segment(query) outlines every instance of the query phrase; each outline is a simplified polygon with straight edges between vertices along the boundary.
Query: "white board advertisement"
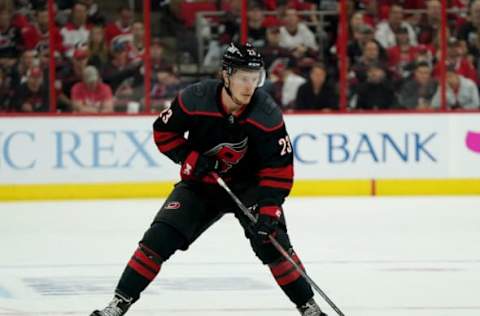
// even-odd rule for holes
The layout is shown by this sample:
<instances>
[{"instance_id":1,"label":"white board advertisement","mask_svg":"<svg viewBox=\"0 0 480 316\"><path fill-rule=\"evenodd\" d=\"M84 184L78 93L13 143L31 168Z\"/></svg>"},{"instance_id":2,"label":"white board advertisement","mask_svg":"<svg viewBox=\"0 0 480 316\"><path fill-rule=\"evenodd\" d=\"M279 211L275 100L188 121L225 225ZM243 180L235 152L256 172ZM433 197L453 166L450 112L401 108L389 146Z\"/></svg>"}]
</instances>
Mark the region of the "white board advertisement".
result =
<instances>
[{"instance_id":1,"label":"white board advertisement","mask_svg":"<svg viewBox=\"0 0 480 316\"><path fill-rule=\"evenodd\" d=\"M295 171L297 179L349 179L480 178L480 113L436 114L410 114L378 114L286 115L285 119L294 150L296 160ZM159 153L153 142L152 133L153 116L83 116L75 117L62 116L58 117L0 117L0 184L71 183L169 181L178 179L178 166Z\"/></svg>"}]
</instances>

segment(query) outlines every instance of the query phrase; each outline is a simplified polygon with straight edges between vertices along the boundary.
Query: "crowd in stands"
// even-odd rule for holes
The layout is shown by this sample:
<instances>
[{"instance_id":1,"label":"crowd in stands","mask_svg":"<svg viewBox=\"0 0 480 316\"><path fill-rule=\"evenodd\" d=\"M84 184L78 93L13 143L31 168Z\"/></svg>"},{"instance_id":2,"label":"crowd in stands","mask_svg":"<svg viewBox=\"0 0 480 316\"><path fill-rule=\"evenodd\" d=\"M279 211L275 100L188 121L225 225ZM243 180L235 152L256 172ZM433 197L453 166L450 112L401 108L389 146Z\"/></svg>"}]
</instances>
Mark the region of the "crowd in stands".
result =
<instances>
[{"instance_id":1,"label":"crowd in stands","mask_svg":"<svg viewBox=\"0 0 480 316\"><path fill-rule=\"evenodd\" d=\"M0 112L46 112L50 110L50 82L54 84L56 112L136 112L144 110L146 101L145 80L147 58L151 69L149 97L153 111L159 111L169 104L180 90L190 83L204 78L217 76L224 47L231 41L240 39L241 0L152 0L152 19L149 55L145 53L145 28L140 1L134 1L136 9L114 2L117 11L101 9L109 1L89 0L56 0L54 7L55 21L49 21L49 13L46 0L0 0ZM348 70L347 111L405 109L409 110L440 109L442 101L439 79L441 75L441 2L437 0L348 0L347 7L349 40L346 44ZM248 40L261 50L265 59L268 79L262 88L269 92L284 111L299 110L335 111L339 109L339 68L340 56L338 0L248 0ZM446 100L448 109L479 109L480 59L480 0L448 0L448 13L446 61ZM49 79L50 51L54 51L55 80ZM218 12L197 19L196 12ZM199 40L206 43L204 52L199 51Z\"/></svg>"}]
</instances>

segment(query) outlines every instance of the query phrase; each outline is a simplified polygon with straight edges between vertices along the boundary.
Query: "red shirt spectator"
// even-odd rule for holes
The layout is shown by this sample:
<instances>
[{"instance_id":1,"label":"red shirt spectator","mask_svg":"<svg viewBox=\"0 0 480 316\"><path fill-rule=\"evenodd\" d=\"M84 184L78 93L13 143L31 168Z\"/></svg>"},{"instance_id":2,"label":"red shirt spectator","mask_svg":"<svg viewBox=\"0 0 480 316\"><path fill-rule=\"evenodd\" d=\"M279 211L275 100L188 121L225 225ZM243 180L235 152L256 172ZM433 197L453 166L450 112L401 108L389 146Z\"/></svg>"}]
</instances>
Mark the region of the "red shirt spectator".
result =
<instances>
[{"instance_id":1,"label":"red shirt spectator","mask_svg":"<svg viewBox=\"0 0 480 316\"><path fill-rule=\"evenodd\" d=\"M22 35L25 49L29 50L36 49L40 53L42 53L49 50L49 33L51 32L53 34L54 46L55 51L61 51L62 43L62 37L58 29L55 25L52 30L49 30L49 20L48 11L45 7L36 12L36 22L28 25L22 28Z\"/></svg>"},{"instance_id":2,"label":"red shirt spectator","mask_svg":"<svg viewBox=\"0 0 480 316\"><path fill-rule=\"evenodd\" d=\"M388 62L389 68L394 68L398 66L400 64L407 64L413 62L416 58L418 51L418 46L411 46L401 47L397 45L389 49L388 50Z\"/></svg>"},{"instance_id":3,"label":"red shirt spectator","mask_svg":"<svg viewBox=\"0 0 480 316\"><path fill-rule=\"evenodd\" d=\"M127 7L123 7L118 10L119 17L115 22L107 24L105 28L105 35L108 46L113 41L119 40L118 36L119 37L124 37L126 36L130 38L132 33L133 13L131 9Z\"/></svg>"},{"instance_id":4,"label":"red shirt spectator","mask_svg":"<svg viewBox=\"0 0 480 316\"><path fill-rule=\"evenodd\" d=\"M478 79L477 71L476 70L472 63L466 58L461 58L453 62L453 68L455 69L456 73L460 75L473 81L478 84L480 83ZM433 74L436 78L438 78L440 73L439 66L439 64L437 64L434 69Z\"/></svg>"},{"instance_id":5,"label":"red shirt spectator","mask_svg":"<svg viewBox=\"0 0 480 316\"><path fill-rule=\"evenodd\" d=\"M451 66L458 74L471 80L478 84L480 83L478 77L476 68L467 56L464 50L464 45L462 42L452 38L448 44L447 53L447 64ZM439 66L438 62L434 69L433 74L437 79L440 73Z\"/></svg>"},{"instance_id":6,"label":"red shirt spectator","mask_svg":"<svg viewBox=\"0 0 480 316\"><path fill-rule=\"evenodd\" d=\"M197 12L208 11L217 11L217 7L215 3L211 1L181 1L178 12L179 16L178 17L188 28L192 28L194 26ZM226 9L222 8L225 12L233 13L233 11ZM233 1L231 2L236 6L239 6Z\"/></svg>"},{"instance_id":7,"label":"red shirt spectator","mask_svg":"<svg viewBox=\"0 0 480 316\"><path fill-rule=\"evenodd\" d=\"M415 61L420 47L411 45L409 40L408 29L400 27L395 34L396 40L397 45L392 47L387 50L388 54L388 66L390 71L395 75L396 79L403 79L407 78L410 74L409 66Z\"/></svg>"},{"instance_id":8,"label":"red shirt spectator","mask_svg":"<svg viewBox=\"0 0 480 316\"><path fill-rule=\"evenodd\" d=\"M28 21L27 17L21 14L20 14L17 13L13 15L12 20L12 25L20 29L29 25L29 21Z\"/></svg>"},{"instance_id":9,"label":"red shirt spectator","mask_svg":"<svg viewBox=\"0 0 480 316\"><path fill-rule=\"evenodd\" d=\"M71 98L73 103L74 110L77 112L90 112L94 113L103 112L113 112L113 98L111 88L107 85L101 82L98 72L94 66L89 66L85 68L83 75L83 81L73 85Z\"/></svg>"},{"instance_id":10,"label":"red shirt spectator","mask_svg":"<svg viewBox=\"0 0 480 316\"><path fill-rule=\"evenodd\" d=\"M448 6L449 9L455 9L460 13L454 14L456 13L448 14L447 20L453 20L455 21L455 25L460 26L466 23L467 19L467 18L466 14L462 13L463 12L469 7L469 3L471 4L475 2L475 1L456 0L452 0Z\"/></svg>"}]
</instances>

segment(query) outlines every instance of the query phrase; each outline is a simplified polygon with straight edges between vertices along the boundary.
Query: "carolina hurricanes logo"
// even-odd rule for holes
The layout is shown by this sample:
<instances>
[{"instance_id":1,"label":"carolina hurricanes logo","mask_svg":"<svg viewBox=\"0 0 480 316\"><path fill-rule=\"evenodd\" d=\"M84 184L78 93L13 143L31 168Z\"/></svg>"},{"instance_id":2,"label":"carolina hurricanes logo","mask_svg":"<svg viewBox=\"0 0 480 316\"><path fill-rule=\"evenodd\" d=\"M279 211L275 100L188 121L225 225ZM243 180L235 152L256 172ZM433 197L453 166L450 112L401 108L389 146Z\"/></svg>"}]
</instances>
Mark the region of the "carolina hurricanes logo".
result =
<instances>
[{"instance_id":1,"label":"carolina hurricanes logo","mask_svg":"<svg viewBox=\"0 0 480 316\"><path fill-rule=\"evenodd\" d=\"M247 151L248 147L248 136L245 139L237 143L222 143L207 151L204 155L217 157L221 161L221 166L219 171L222 173L227 172L234 165L238 164L245 155Z\"/></svg>"},{"instance_id":2,"label":"carolina hurricanes logo","mask_svg":"<svg viewBox=\"0 0 480 316\"><path fill-rule=\"evenodd\" d=\"M177 201L173 201L169 202L165 208L166 209L179 209L181 205L181 203Z\"/></svg>"}]
</instances>

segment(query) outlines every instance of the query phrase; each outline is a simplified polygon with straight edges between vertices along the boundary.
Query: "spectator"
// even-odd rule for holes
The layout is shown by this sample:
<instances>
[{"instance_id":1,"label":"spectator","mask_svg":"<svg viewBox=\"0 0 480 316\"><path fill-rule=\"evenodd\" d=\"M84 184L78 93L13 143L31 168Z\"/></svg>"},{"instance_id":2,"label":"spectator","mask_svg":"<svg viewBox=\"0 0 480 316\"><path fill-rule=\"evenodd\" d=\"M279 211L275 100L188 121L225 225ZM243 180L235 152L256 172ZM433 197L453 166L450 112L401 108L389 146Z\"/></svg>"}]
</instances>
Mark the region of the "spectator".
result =
<instances>
[{"instance_id":1,"label":"spectator","mask_svg":"<svg viewBox=\"0 0 480 316\"><path fill-rule=\"evenodd\" d=\"M7 8L0 8L0 66L8 68L13 66L16 62L16 58L23 47L22 39L20 30L12 24L12 11Z\"/></svg>"},{"instance_id":2,"label":"spectator","mask_svg":"<svg viewBox=\"0 0 480 316\"><path fill-rule=\"evenodd\" d=\"M38 67L34 67L29 69L26 82L22 83L16 90L12 102L14 111L19 112L47 112L49 108L48 90L44 82L42 69Z\"/></svg>"},{"instance_id":3,"label":"spectator","mask_svg":"<svg viewBox=\"0 0 480 316\"><path fill-rule=\"evenodd\" d=\"M456 69L457 73L473 81L478 84L479 82L476 69L470 59L466 55L466 50L463 42L459 41L454 38L450 38L448 43L447 52L447 59L446 63L453 66ZM435 77L439 77L440 73L439 64L437 63L433 73ZM438 56L441 51L437 51Z\"/></svg>"},{"instance_id":4,"label":"spectator","mask_svg":"<svg viewBox=\"0 0 480 316\"><path fill-rule=\"evenodd\" d=\"M166 61L164 55L165 47L163 43L161 42L160 38L155 38L152 40L151 47L150 55L151 57L151 63L153 71L156 72L163 70L169 69L173 66L172 65Z\"/></svg>"},{"instance_id":5,"label":"spectator","mask_svg":"<svg viewBox=\"0 0 480 316\"><path fill-rule=\"evenodd\" d=\"M25 50L22 54L19 60L12 69L11 74L12 86L15 87L26 81L27 77L27 73L31 68L35 66L39 66L38 54L36 50Z\"/></svg>"},{"instance_id":6,"label":"spectator","mask_svg":"<svg viewBox=\"0 0 480 316\"><path fill-rule=\"evenodd\" d=\"M108 46L113 42L120 41L122 42L127 40L128 41L131 37L132 32L133 16L133 11L129 7L123 6L118 9L118 16L116 21L107 24L105 31L105 35Z\"/></svg>"},{"instance_id":7,"label":"spectator","mask_svg":"<svg viewBox=\"0 0 480 316\"><path fill-rule=\"evenodd\" d=\"M221 18L221 22L225 27L225 32L221 35L220 40L220 44L226 44L232 41L232 36L237 33L240 27L241 20L242 4L242 0L233 0L231 1L223 1L221 9L226 13Z\"/></svg>"},{"instance_id":8,"label":"spectator","mask_svg":"<svg viewBox=\"0 0 480 316\"><path fill-rule=\"evenodd\" d=\"M441 5L440 1L436 0L430 0L426 2L426 14L422 16L419 22L418 29L419 27L418 36L418 41L420 44L431 45L434 43L434 40L440 29L441 25Z\"/></svg>"},{"instance_id":9,"label":"spectator","mask_svg":"<svg viewBox=\"0 0 480 316\"><path fill-rule=\"evenodd\" d=\"M425 62L431 67L429 68L433 68L434 62L434 55L433 48L422 44L421 43L418 47L417 53L415 59L415 63L424 62Z\"/></svg>"},{"instance_id":10,"label":"spectator","mask_svg":"<svg viewBox=\"0 0 480 316\"><path fill-rule=\"evenodd\" d=\"M377 1L375 0L365 0L364 2L365 8L365 12L363 18L364 21L371 26L375 28L378 23L379 23L381 19L379 11L379 7Z\"/></svg>"},{"instance_id":11,"label":"spectator","mask_svg":"<svg viewBox=\"0 0 480 316\"><path fill-rule=\"evenodd\" d=\"M247 31L248 37L247 41L253 45L257 48L261 50L265 47L267 43L266 36L266 29L264 25L265 17L263 13L262 8L258 3L253 3L255 4L250 5L247 13L248 33ZM234 38L235 41L239 41L240 35L238 32Z\"/></svg>"},{"instance_id":12,"label":"spectator","mask_svg":"<svg viewBox=\"0 0 480 316\"><path fill-rule=\"evenodd\" d=\"M410 76L413 62L416 60L416 56L418 52L418 46L411 46L408 36L408 29L402 26L396 32L396 45L389 48L387 52L388 52L388 66L390 71L394 76L394 78L400 82Z\"/></svg>"},{"instance_id":13,"label":"spectator","mask_svg":"<svg viewBox=\"0 0 480 316\"><path fill-rule=\"evenodd\" d=\"M403 26L403 27L407 28L409 40L411 45L415 46L418 45L416 35L413 29L410 24L404 21L403 13L403 9L400 5L394 4L392 6L391 4L388 20L382 22L377 25L377 29L375 35L375 37L380 44L386 49L387 49L397 44L395 36L395 32Z\"/></svg>"},{"instance_id":14,"label":"spectator","mask_svg":"<svg viewBox=\"0 0 480 316\"><path fill-rule=\"evenodd\" d=\"M266 30L266 35L267 43L265 47L261 51L264 58L265 65L265 69L269 70L272 63L279 58L283 58L292 56L289 49L280 46L280 31L279 27L272 27Z\"/></svg>"},{"instance_id":15,"label":"spectator","mask_svg":"<svg viewBox=\"0 0 480 316\"><path fill-rule=\"evenodd\" d=\"M129 60L134 62L138 62L143 60L145 34L144 25L142 22L134 22L132 28L132 34L129 45Z\"/></svg>"},{"instance_id":16,"label":"spectator","mask_svg":"<svg viewBox=\"0 0 480 316\"><path fill-rule=\"evenodd\" d=\"M102 113L114 112L112 91L109 86L101 82L97 69L93 66L89 66L84 69L82 81L74 85L72 89L71 99L72 99L74 111L77 112Z\"/></svg>"},{"instance_id":17,"label":"spectator","mask_svg":"<svg viewBox=\"0 0 480 316\"><path fill-rule=\"evenodd\" d=\"M44 0L16 0L12 1L18 13L24 13L25 15L29 13L30 11L38 9L40 7L44 6L46 1ZM9 1L4 1L4 3L7 2L11 2Z\"/></svg>"},{"instance_id":18,"label":"spectator","mask_svg":"<svg viewBox=\"0 0 480 316\"><path fill-rule=\"evenodd\" d=\"M172 100L176 97L178 93L184 86L179 79L172 70L165 69L158 72L156 74L155 82L152 87L152 106L154 110L160 111L171 103Z\"/></svg>"},{"instance_id":19,"label":"spectator","mask_svg":"<svg viewBox=\"0 0 480 316\"><path fill-rule=\"evenodd\" d=\"M432 77L432 70L427 62L420 62L415 65L413 80L406 81L399 92L399 107L405 109L425 109L430 108L432 99L435 93L437 87L437 83Z\"/></svg>"},{"instance_id":20,"label":"spectator","mask_svg":"<svg viewBox=\"0 0 480 316\"><path fill-rule=\"evenodd\" d=\"M128 55L128 43L124 42L118 42L113 46L112 51L112 55L110 59L107 63L102 72L102 77L107 84L109 84L112 89L115 93L117 89L122 83L125 80L131 80L138 73L141 63L138 62L134 63L129 62Z\"/></svg>"},{"instance_id":21,"label":"spectator","mask_svg":"<svg viewBox=\"0 0 480 316\"><path fill-rule=\"evenodd\" d=\"M82 2L76 2L72 9L71 17L71 21L66 24L61 30L63 49L67 57L72 58L74 52L76 47L80 45L88 43L88 40L91 26L87 22L87 6Z\"/></svg>"},{"instance_id":22,"label":"spectator","mask_svg":"<svg viewBox=\"0 0 480 316\"><path fill-rule=\"evenodd\" d=\"M313 33L305 24L301 22L297 12L295 9L287 9L285 13L285 25L280 27L280 46L290 49L293 56L298 59L307 56L317 56L319 48Z\"/></svg>"},{"instance_id":23,"label":"spectator","mask_svg":"<svg viewBox=\"0 0 480 316\"><path fill-rule=\"evenodd\" d=\"M14 1L2 0L4 1L0 1L0 5L3 9L7 9L11 14L10 21L11 19L11 24L15 29L21 30L29 26L31 17L32 7L28 0Z\"/></svg>"},{"instance_id":24,"label":"spectator","mask_svg":"<svg viewBox=\"0 0 480 316\"><path fill-rule=\"evenodd\" d=\"M35 13L35 17L34 21L30 24L22 29L22 35L24 43L24 48L28 50L35 49L41 54L49 50L49 33L53 34L54 42L54 47L55 51L61 51L62 47L62 37L58 29L55 25L51 31L49 28L49 19L48 10L45 6L38 9Z\"/></svg>"},{"instance_id":25,"label":"spectator","mask_svg":"<svg viewBox=\"0 0 480 316\"><path fill-rule=\"evenodd\" d=\"M144 75L134 67L133 69L127 70L121 74L120 80L113 80L112 82L115 88L114 92L115 98L115 111L129 111L128 103L144 103L145 96L144 81ZM170 72L174 67L164 59L164 45L159 38L152 38L150 57L151 57L152 77L153 82L152 89L154 95L152 97L152 108L156 108L157 110L164 105L165 105L163 101L156 103L155 96L160 89L155 88L157 80L157 74L165 71ZM138 60L137 65L141 65L139 62L143 60Z\"/></svg>"},{"instance_id":26,"label":"spectator","mask_svg":"<svg viewBox=\"0 0 480 316\"><path fill-rule=\"evenodd\" d=\"M365 11L360 10L353 13L350 19L350 23L349 28L350 26L350 32L354 29L359 27L359 26L367 24L364 18Z\"/></svg>"},{"instance_id":27,"label":"spectator","mask_svg":"<svg viewBox=\"0 0 480 316\"><path fill-rule=\"evenodd\" d=\"M38 59L39 61L39 65L43 70L47 70L49 68L50 62L50 52L45 50L43 50L39 55Z\"/></svg>"},{"instance_id":28,"label":"spectator","mask_svg":"<svg viewBox=\"0 0 480 316\"><path fill-rule=\"evenodd\" d=\"M327 83L327 71L324 65L317 63L311 67L309 80L300 86L297 92L294 109L311 110L315 110L319 109L324 110L331 110L338 109L338 98L335 93L335 87L333 87Z\"/></svg>"},{"instance_id":29,"label":"spectator","mask_svg":"<svg viewBox=\"0 0 480 316\"><path fill-rule=\"evenodd\" d=\"M278 104L279 104L285 109L291 108L293 105L299 88L302 84L306 82L306 79L296 73L296 63L295 59L290 59L288 60L277 60L272 66L271 77L274 87L273 97L276 99Z\"/></svg>"},{"instance_id":30,"label":"spectator","mask_svg":"<svg viewBox=\"0 0 480 316\"><path fill-rule=\"evenodd\" d=\"M447 14L447 22L452 25L455 26L460 26L466 23L468 13L466 13L474 0L455 0L451 1L447 1L447 10L451 11L452 12Z\"/></svg>"},{"instance_id":31,"label":"spectator","mask_svg":"<svg viewBox=\"0 0 480 316\"><path fill-rule=\"evenodd\" d=\"M359 85L357 92L356 109L373 109L377 110L390 109L395 106L395 92L389 80L387 81L385 69L379 63L374 63L369 66L367 73L367 81Z\"/></svg>"},{"instance_id":32,"label":"spectator","mask_svg":"<svg viewBox=\"0 0 480 316\"><path fill-rule=\"evenodd\" d=\"M86 5L87 9L87 20L89 24L96 25L104 25L105 23L105 17L100 13L99 6L95 1L96 0L82 0L82 2Z\"/></svg>"},{"instance_id":33,"label":"spectator","mask_svg":"<svg viewBox=\"0 0 480 316\"><path fill-rule=\"evenodd\" d=\"M144 77L139 75L134 77L123 80L114 93L114 108L116 112L121 112L136 113L141 110L142 105L144 105L146 92L145 94ZM154 106L152 103L152 107Z\"/></svg>"},{"instance_id":34,"label":"spectator","mask_svg":"<svg viewBox=\"0 0 480 316\"><path fill-rule=\"evenodd\" d=\"M351 81L352 86L355 86L356 84L365 82L367 78L367 71L372 64L383 64L383 62L380 58L380 47L375 40L370 40L364 45L362 55L358 61L353 65L352 70L352 75L353 77Z\"/></svg>"},{"instance_id":35,"label":"spectator","mask_svg":"<svg viewBox=\"0 0 480 316\"><path fill-rule=\"evenodd\" d=\"M12 96L12 92L11 92L9 79L6 74L2 67L1 69L0 67L0 112L6 112L10 110L10 103Z\"/></svg>"},{"instance_id":36,"label":"spectator","mask_svg":"<svg viewBox=\"0 0 480 316\"><path fill-rule=\"evenodd\" d=\"M347 46L347 53L349 58L352 63L358 62L361 57L363 53L364 48L367 42L371 41L375 41L379 50L379 58L383 60L387 60L387 53L385 49L374 39L374 29L370 25L366 24L360 24L352 29L353 35Z\"/></svg>"},{"instance_id":37,"label":"spectator","mask_svg":"<svg viewBox=\"0 0 480 316\"><path fill-rule=\"evenodd\" d=\"M447 108L452 109L478 109L480 104L479 99L479 94L477 86L473 81L458 74L453 65L448 65L446 77L447 83L446 95L447 103ZM432 100L432 107L436 109L440 108L441 104L441 98L440 96L441 90L439 86Z\"/></svg>"},{"instance_id":38,"label":"spectator","mask_svg":"<svg viewBox=\"0 0 480 316\"><path fill-rule=\"evenodd\" d=\"M62 111L72 111L73 105L70 99L71 91L73 85L82 80L83 73L88 64L89 53L87 49L83 47L78 47L80 48L75 49L72 60L65 66L61 68L58 72L58 76L56 84L58 98L57 99L58 104L57 108Z\"/></svg>"},{"instance_id":39,"label":"spectator","mask_svg":"<svg viewBox=\"0 0 480 316\"><path fill-rule=\"evenodd\" d=\"M473 57L474 62L478 68L480 56L480 0L475 0L471 5L469 15L469 21L462 25L459 30L458 35L458 39L467 45L469 55Z\"/></svg>"},{"instance_id":40,"label":"spectator","mask_svg":"<svg viewBox=\"0 0 480 316\"><path fill-rule=\"evenodd\" d=\"M89 64L94 66L98 69L103 69L108 60L109 54L108 46L106 42L105 37L104 30L102 26L94 26L91 30L89 35L88 48L90 54L89 57Z\"/></svg>"}]
</instances>

